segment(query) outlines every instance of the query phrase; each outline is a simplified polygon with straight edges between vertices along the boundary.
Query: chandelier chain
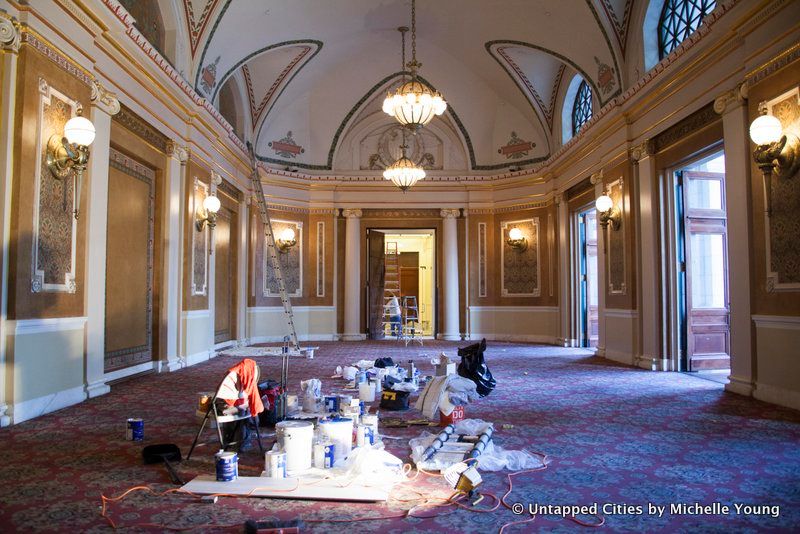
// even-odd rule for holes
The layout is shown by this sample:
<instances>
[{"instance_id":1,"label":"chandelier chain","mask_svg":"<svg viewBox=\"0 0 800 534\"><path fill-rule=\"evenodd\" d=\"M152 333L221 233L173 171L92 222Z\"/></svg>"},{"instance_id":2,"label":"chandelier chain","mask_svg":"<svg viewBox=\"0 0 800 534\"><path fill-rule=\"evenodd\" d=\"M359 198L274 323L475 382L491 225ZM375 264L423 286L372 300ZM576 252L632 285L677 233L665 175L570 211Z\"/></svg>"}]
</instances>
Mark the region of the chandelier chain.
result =
<instances>
[{"instance_id":1,"label":"chandelier chain","mask_svg":"<svg viewBox=\"0 0 800 534\"><path fill-rule=\"evenodd\" d=\"M411 29L412 35L412 64L416 65L416 13L415 6L416 0L412 0L412 25Z\"/></svg>"}]
</instances>

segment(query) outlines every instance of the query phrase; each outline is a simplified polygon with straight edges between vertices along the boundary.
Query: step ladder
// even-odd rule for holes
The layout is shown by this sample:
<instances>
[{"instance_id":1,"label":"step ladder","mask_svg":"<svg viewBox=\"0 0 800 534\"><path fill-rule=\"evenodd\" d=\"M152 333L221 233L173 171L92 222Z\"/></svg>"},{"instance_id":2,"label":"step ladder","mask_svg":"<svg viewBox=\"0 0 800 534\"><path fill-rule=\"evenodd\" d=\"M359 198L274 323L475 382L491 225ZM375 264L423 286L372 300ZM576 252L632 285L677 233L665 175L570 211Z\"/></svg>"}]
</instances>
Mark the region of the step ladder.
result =
<instances>
[{"instance_id":1,"label":"step ladder","mask_svg":"<svg viewBox=\"0 0 800 534\"><path fill-rule=\"evenodd\" d=\"M401 289L400 286L400 279L398 245L396 242L388 242L385 244L384 265L384 285L383 308L383 320L382 324L384 331L384 335L391 336L391 303L393 298L397 298L399 306ZM401 339L402 331L402 311L401 314L401 323L396 326L397 335L395 335L396 339Z\"/></svg>"},{"instance_id":2,"label":"step ladder","mask_svg":"<svg viewBox=\"0 0 800 534\"><path fill-rule=\"evenodd\" d=\"M419 330L420 325L419 320L419 315L416 295L402 296L402 309L403 313L402 328L402 335L406 346L414 340L423 346L423 342Z\"/></svg>"}]
</instances>

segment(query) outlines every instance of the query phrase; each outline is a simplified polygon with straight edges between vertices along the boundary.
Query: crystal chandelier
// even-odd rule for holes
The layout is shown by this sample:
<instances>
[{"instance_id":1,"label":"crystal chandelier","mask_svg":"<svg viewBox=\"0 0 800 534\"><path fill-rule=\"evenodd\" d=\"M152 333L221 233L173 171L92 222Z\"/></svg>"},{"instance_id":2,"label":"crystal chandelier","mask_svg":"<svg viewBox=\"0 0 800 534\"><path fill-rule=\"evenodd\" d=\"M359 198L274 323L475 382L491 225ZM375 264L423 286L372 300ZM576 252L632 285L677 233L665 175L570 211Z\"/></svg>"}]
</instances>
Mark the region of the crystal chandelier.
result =
<instances>
[{"instance_id":1,"label":"crystal chandelier","mask_svg":"<svg viewBox=\"0 0 800 534\"><path fill-rule=\"evenodd\" d=\"M401 145L402 156L390 166L386 168L383 174L384 178L395 184L401 191L405 192L419 181L425 177L425 171L406 156L406 149L405 138L402 147Z\"/></svg>"},{"instance_id":2,"label":"crystal chandelier","mask_svg":"<svg viewBox=\"0 0 800 534\"><path fill-rule=\"evenodd\" d=\"M399 87L394 93L388 93L383 103L382 110L389 115L395 118L398 122L414 132L429 123L435 115L441 115L446 109L447 105L440 93L432 91L418 80L417 71L421 65L416 58L416 34L415 11L415 0L412 0L412 59L406 66L405 57L405 32L409 31L407 27L398 28L402 36L402 66L404 71L407 66L410 71L411 79Z\"/></svg>"}]
</instances>

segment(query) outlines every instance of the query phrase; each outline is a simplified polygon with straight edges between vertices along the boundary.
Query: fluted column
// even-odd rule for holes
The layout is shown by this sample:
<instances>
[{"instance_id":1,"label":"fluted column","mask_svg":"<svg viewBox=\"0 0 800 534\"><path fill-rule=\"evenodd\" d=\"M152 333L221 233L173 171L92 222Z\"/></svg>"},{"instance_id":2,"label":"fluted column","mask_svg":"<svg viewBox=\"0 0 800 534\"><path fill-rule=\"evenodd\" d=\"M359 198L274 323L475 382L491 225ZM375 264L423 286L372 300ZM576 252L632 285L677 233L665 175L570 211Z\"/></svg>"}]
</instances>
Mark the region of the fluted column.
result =
<instances>
[{"instance_id":1,"label":"fluted column","mask_svg":"<svg viewBox=\"0 0 800 534\"><path fill-rule=\"evenodd\" d=\"M167 168L164 187L164 211L165 215L164 236L165 261L162 284L164 288L162 305L166 326L165 352L160 362L160 371L176 371L185 365L185 361L181 359L180 334L181 323L182 279L183 264L182 259L182 227L184 204L182 200L182 193L185 189L185 177L188 154L187 148L173 141L167 143Z\"/></svg>"},{"instance_id":2,"label":"fluted column","mask_svg":"<svg viewBox=\"0 0 800 534\"><path fill-rule=\"evenodd\" d=\"M755 374L754 347L755 339L751 317L751 288L754 280L749 250L752 243L750 209L752 195L750 189L751 149L748 134L749 127L746 102L747 86L743 84L717 98L714 103L714 110L722 116L725 148L725 196L728 213L735 214L726 221L727 232L728 268L730 303L730 362L731 370L726 390L745 395L753 394Z\"/></svg>"},{"instance_id":3,"label":"fluted column","mask_svg":"<svg viewBox=\"0 0 800 534\"><path fill-rule=\"evenodd\" d=\"M444 340L460 340L459 321L458 245L457 240L457 219L460 215L460 209L442 209L440 213L443 219L443 264L444 316L444 327L440 336Z\"/></svg>"},{"instance_id":4,"label":"fluted column","mask_svg":"<svg viewBox=\"0 0 800 534\"><path fill-rule=\"evenodd\" d=\"M366 339L360 328L361 302L360 280L362 264L360 239L361 235L360 228L361 209L344 209L341 214L346 218L345 247L344 316L344 330L342 340L361 340Z\"/></svg>"},{"instance_id":5,"label":"fluted column","mask_svg":"<svg viewBox=\"0 0 800 534\"><path fill-rule=\"evenodd\" d=\"M567 347L575 346L575 339L573 334L578 328L571 322L570 291L570 285L569 274L570 270L569 231L569 215L568 204L562 193L556 192L553 197L557 207L558 230L559 286L560 335L557 340L557 344Z\"/></svg>"},{"instance_id":6,"label":"fluted column","mask_svg":"<svg viewBox=\"0 0 800 534\"><path fill-rule=\"evenodd\" d=\"M120 106L115 94L107 90L98 82L94 81L92 87L91 104L91 119L95 127L96 133L89 162L87 197L88 201L86 209L81 208L81 216L86 218L87 245L86 252L86 276L85 298L87 315L86 332L86 392L89 398L95 397L109 392L110 388L105 382L105 330L106 252L108 201L109 154L111 128L111 116L119 112Z\"/></svg>"},{"instance_id":7,"label":"fluted column","mask_svg":"<svg viewBox=\"0 0 800 534\"><path fill-rule=\"evenodd\" d=\"M18 22L12 19L0 18L0 59L3 63L3 75L0 85L2 96L0 100L0 165L0 243L2 252L0 258L0 427L7 426L12 422L6 413L10 402L13 402L13 391L6 386L6 369L10 367L10 362L6 362L7 352L6 346L9 333L7 329L9 260L8 253L10 241L12 180L13 172L13 138L18 54L20 43L20 34Z\"/></svg>"}]
</instances>

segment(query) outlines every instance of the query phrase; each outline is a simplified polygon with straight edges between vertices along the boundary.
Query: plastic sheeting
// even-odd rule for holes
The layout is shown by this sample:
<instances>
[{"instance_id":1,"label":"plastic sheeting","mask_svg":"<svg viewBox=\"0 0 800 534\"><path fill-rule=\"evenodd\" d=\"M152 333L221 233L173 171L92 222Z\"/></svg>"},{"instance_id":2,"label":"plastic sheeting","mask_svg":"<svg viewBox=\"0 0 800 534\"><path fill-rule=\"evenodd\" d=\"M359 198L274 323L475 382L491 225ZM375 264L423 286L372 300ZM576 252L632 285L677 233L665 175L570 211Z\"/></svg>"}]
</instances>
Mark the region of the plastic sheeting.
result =
<instances>
[{"instance_id":1,"label":"plastic sheeting","mask_svg":"<svg viewBox=\"0 0 800 534\"><path fill-rule=\"evenodd\" d=\"M478 469L485 471L500 471L505 469L511 471L539 468L544 466L542 458L525 450L507 450L494 443L499 434L495 433L492 440L478 459ZM455 434L478 435L482 434L485 429L494 424L478 419L465 419L455 424ZM434 440L438 434L434 434L423 432L417 437L408 441L412 451L411 458L415 463L419 463L425 450ZM434 456L434 462L425 462L428 468L435 468L446 469L450 464L437 465Z\"/></svg>"}]
</instances>

